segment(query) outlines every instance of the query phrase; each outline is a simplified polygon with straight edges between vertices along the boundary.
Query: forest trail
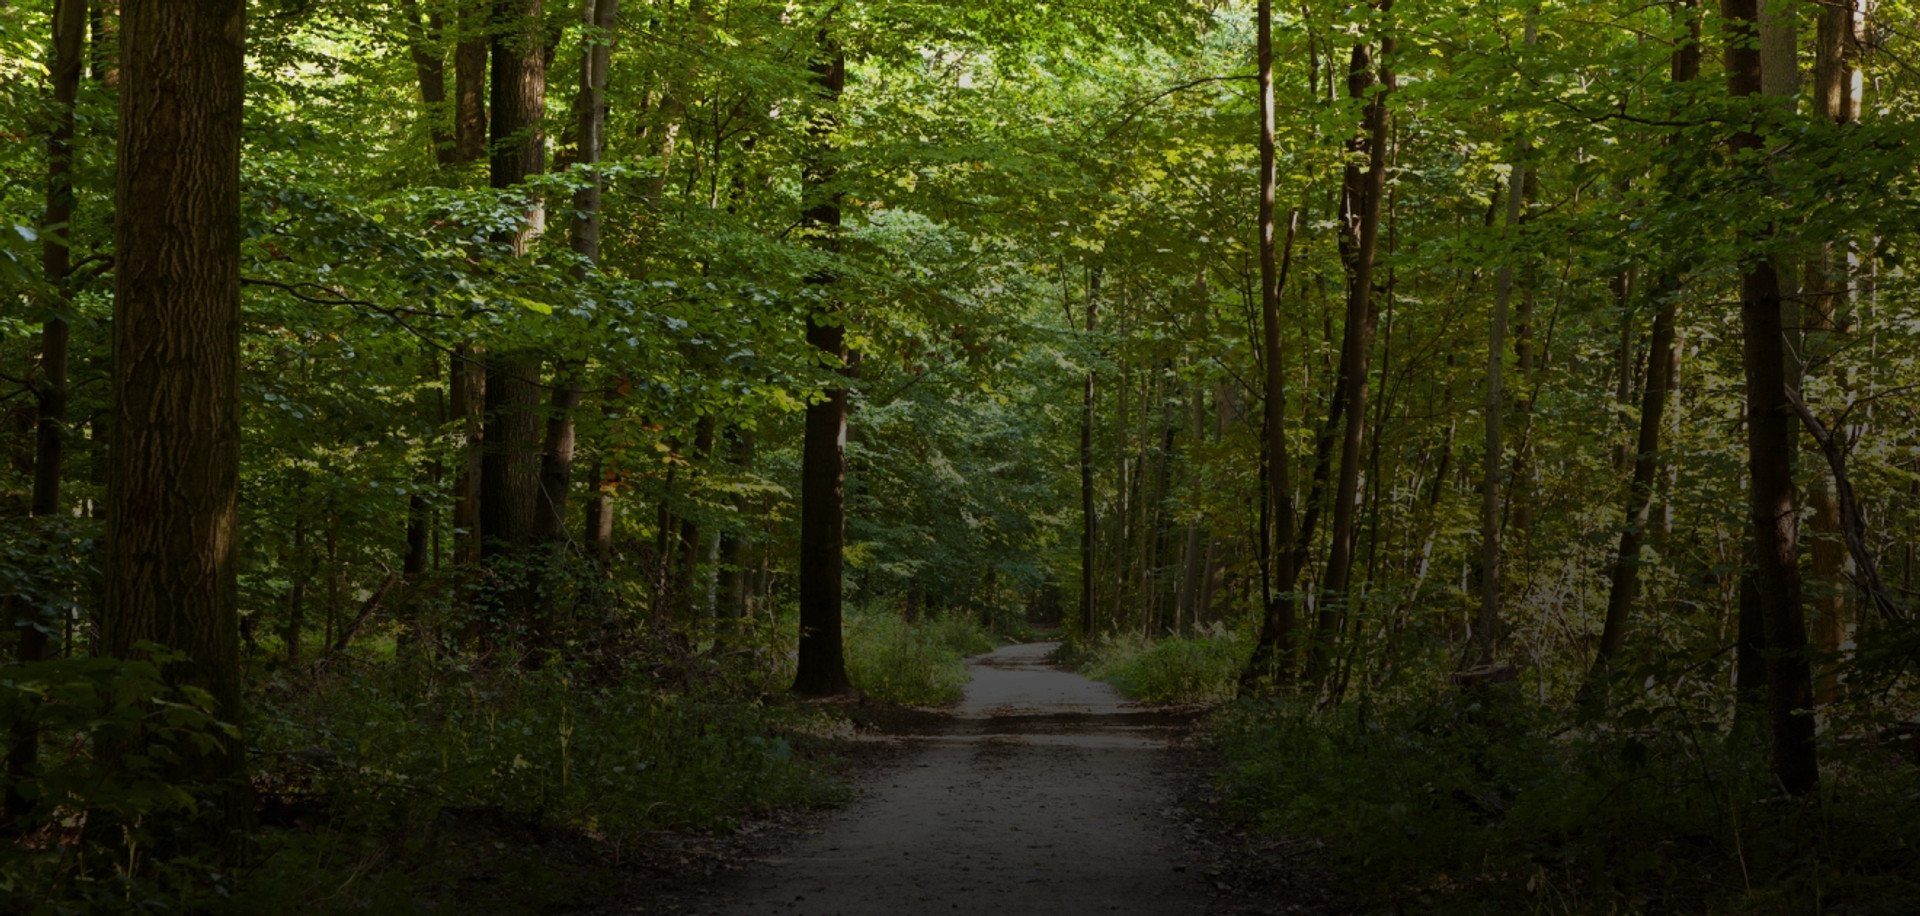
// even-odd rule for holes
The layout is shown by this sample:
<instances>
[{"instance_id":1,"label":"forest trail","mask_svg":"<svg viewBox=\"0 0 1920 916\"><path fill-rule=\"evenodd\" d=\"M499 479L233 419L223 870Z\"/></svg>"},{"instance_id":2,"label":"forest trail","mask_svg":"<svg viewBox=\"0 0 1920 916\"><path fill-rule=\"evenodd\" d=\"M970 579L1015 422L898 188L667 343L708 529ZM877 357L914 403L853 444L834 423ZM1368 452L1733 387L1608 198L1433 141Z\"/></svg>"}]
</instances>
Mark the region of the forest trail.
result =
<instances>
[{"instance_id":1,"label":"forest trail","mask_svg":"<svg viewBox=\"0 0 1920 916\"><path fill-rule=\"evenodd\" d=\"M1185 726L1185 717L1129 704L1111 687L1045 664L1054 643L1012 645L969 661L973 679L943 731L911 738L919 746L909 757L873 775L850 806L821 825L820 831L747 873L693 912L730 916L749 914L813 914L819 916L914 913L1184 914L1202 912L1206 896L1166 811L1174 804L1173 761L1167 745Z\"/></svg>"}]
</instances>

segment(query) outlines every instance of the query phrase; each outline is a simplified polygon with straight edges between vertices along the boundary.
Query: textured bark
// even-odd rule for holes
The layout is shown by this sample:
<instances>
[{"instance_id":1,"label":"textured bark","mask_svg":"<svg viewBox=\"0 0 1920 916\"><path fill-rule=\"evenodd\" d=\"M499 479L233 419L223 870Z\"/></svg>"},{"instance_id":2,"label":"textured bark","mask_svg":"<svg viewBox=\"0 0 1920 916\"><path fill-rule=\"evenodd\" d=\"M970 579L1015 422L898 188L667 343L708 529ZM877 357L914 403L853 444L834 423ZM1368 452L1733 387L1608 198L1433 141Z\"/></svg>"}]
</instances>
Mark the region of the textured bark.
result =
<instances>
[{"instance_id":1,"label":"textured bark","mask_svg":"<svg viewBox=\"0 0 1920 916\"><path fill-rule=\"evenodd\" d=\"M512 188L545 170L544 98L546 86L545 55L542 43L542 0L498 0L494 8L490 82L491 112L490 186L499 190ZM523 253L528 242L544 228L544 210L537 201L529 201L526 219L514 235L516 250Z\"/></svg>"},{"instance_id":2,"label":"textured bark","mask_svg":"<svg viewBox=\"0 0 1920 916\"><path fill-rule=\"evenodd\" d=\"M122 15L120 108L116 192L111 448L104 575L105 601L99 620L100 653L117 659L140 656L139 644L148 640L184 653L184 659L166 666L167 679L207 690L224 721L241 721L236 580L238 550L240 222L239 164L244 80L245 4L239 0L205 0L193 3L126 0ZM161 770L180 782L230 782L230 791L214 817L233 823L245 818L242 745L222 737L211 751L188 746ZM126 750L143 753L137 736Z\"/></svg>"},{"instance_id":3,"label":"textured bark","mask_svg":"<svg viewBox=\"0 0 1920 916\"><path fill-rule=\"evenodd\" d=\"M487 37L490 14L485 0L462 0L458 10L458 37L454 53L455 84L454 123L457 160L462 163L478 161L486 155L488 140L488 115L486 106L489 41Z\"/></svg>"},{"instance_id":4,"label":"textured bark","mask_svg":"<svg viewBox=\"0 0 1920 916\"><path fill-rule=\"evenodd\" d=\"M844 386L824 390L806 409L802 458L799 593L800 631L794 693L815 696L842 694L853 689L845 668L842 627L842 579L844 560L845 494L844 490L848 392ZM831 188L834 170L826 158L834 133L836 107L845 84L845 57L837 43L823 33L812 68L819 108L810 127L810 148L804 176L806 207L802 222L818 235L814 243L833 251L841 218L839 193ZM851 362L839 316L808 314L805 340L820 352L825 365L845 367ZM812 285L831 288L832 276L810 277Z\"/></svg>"},{"instance_id":5,"label":"textured bark","mask_svg":"<svg viewBox=\"0 0 1920 916\"><path fill-rule=\"evenodd\" d=\"M1094 630L1096 563L1095 549L1097 525L1094 488L1093 428L1096 397L1096 377L1091 365L1085 375L1079 446L1080 499L1082 520L1080 547L1081 575L1081 598L1079 629L1082 640L1091 640ZM1089 268L1086 302L1086 332L1090 339L1097 329L1098 304L1102 274L1099 267Z\"/></svg>"},{"instance_id":6,"label":"textured bark","mask_svg":"<svg viewBox=\"0 0 1920 916\"><path fill-rule=\"evenodd\" d=\"M480 560L496 578L494 608L506 616L496 624L529 625L535 609L528 572L529 546L533 541L535 508L540 496L540 460L539 375L537 363L524 355L491 356L487 362L483 444L480 475L479 538Z\"/></svg>"},{"instance_id":7,"label":"textured bark","mask_svg":"<svg viewBox=\"0 0 1920 916\"><path fill-rule=\"evenodd\" d=\"M1394 39L1383 37L1377 63L1367 45L1355 45L1349 65L1348 92L1351 99L1367 98L1362 136L1354 141L1353 152L1365 151L1368 163L1363 171L1356 162L1347 166L1343 188L1343 246L1350 250L1341 378L1346 411L1338 476L1334 489L1328 558L1321 584L1322 597L1308 656L1308 679L1319 684L1330 671L1330 655L1348 593L1353 563L1354 523L1360 466L1365 444L1368 360L1374 329L1373 278L1384 189L1389 117L1388 98L1396 83L1387 61L1394 52ZM1391 9L1391 0L1378 3L1381 10Z\"/></svg>"},{"instance_id":8,"label":"textured bark","mask_svg":"<svg viewBox=\"0 0 1920 916\"><path fill-rule=\"evenodd\" d=\"M1747 420L1749 499L1755 542L1756 583L1767 652L1768 712L1773 772L1781 791L1799 796L1815 789L1819 782L1811 680L1803 615L1798 550L1798 510L1793 477L1794 420L1787 398L1779 278L1764 257L1750 256L1742 266L1740 289ZM1762 91L1761 58L1753 40L1757 22L1757 0L1722 0L1722 12L1727 21L1726 66L1729 94L1739 99ZM1729 146L1737 156L1761 149L1764 140L1748 128L1732 136Z\"/></svg>"},{"instance_id":9,"label":"textured bark","mask_svg":"<svg viewBox=\"0 0 1920 916\"><path fill-rule=\"evenodd\" d=\"M496 578L496 610L505 616L501 622L537 630L530 551L540 494L541 434L538 358L526 353L498 353L487 357L479 513L481 560ZM499 0L494 7L491 54L491 127L490 186L499 190L513 189L544 170L544 128L545 56L542 44L542 0ZM523 254L543 226L544 212L538 200L529 200L525 218L510 237L515 251Z\"/></svg>"}]
</instances>

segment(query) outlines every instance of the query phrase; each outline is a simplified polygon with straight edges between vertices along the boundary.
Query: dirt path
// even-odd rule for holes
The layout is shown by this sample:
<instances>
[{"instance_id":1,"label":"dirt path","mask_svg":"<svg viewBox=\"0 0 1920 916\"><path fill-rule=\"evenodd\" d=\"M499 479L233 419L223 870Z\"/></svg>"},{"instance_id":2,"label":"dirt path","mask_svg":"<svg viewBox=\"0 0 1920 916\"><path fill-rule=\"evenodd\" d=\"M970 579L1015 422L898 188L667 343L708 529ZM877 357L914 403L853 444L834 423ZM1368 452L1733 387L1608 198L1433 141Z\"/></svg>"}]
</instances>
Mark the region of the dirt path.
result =
<instances>
[{"instance_id":1,"label":"dirt path","mask_svg":"<svg viewBox=\"0 0 1920 916\"><path fill-rule=\"evenodd\" d=\"M894 767L881 771L848 808L823 823L820 830L693 908L694 913L734 914L960 914L1085 913L1181 914L1203 912L1206 894L1166 812L1174 802L1167 741L1185 724L1179 717L1128 705L1111 687L1044 665L1051 643L1010 646L970 661L974 678L947 729L915 739L921 747Z\"/></svg>"}]
</instances>

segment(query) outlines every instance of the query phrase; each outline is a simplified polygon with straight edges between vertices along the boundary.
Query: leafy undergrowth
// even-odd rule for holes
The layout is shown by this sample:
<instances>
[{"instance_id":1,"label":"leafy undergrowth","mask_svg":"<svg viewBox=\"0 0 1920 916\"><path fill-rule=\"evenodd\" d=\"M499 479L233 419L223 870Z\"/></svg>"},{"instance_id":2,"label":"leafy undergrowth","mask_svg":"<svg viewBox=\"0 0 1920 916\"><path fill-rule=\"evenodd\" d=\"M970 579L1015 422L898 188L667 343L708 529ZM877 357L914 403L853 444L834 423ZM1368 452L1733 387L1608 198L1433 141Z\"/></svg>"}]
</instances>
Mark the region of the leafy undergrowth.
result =
<instances>
[{"instance_id":1,"label":"leafy undergrowth","mask_svg":"<svg viewBox=\"0 0 1920 916\"><path fill-rule=\"evenodd\" d=\"M1108 637L1069 657L1088 676L1110 683L1129 697L1143 702L1173 704L1196 704L1220 702L1231 698L1251 647L1244 639L1224 628L1215 628L1197 636L1149 640L1130 633Z\"/></svg>"},{"instance_id":2,"label":"leafy undergrowth","mask_svg":"<svg viewBox=\"0 0 1920 916\"><path fill-rule=\"evenodd\" d=\"M1325 711L1295 700L1235 705L1215 714L1210 732L1224 759L1221 782L1237 815L1265 830L1323 841L1339 876L1385 911L1448 913L1564 913L1887 914L1910 912L1920 884L1920 767L1875 743L1832 743L1823 761L1823 794L1816 800L1781 802L1770 787L1764 737L1731 738L1672 709L1629 712L1614 730L1570 727L1558 713L1509 693L1435 695L1384 707L1353 701Z\"/></svg>"},{"instance_id":3,"label":"leafy undergrowth","mask_svg":"<svg viewBox=\"0 0 1920 916\"><path fill-rule=\"evenodd\" d=\"M937 705L958 701L969 677L963 658L993 650L997 639L968 615L944 614L908 620L886 609L865 609L849 614L846 626L846 660L850 677L856 686L875 700L912 705Z\"/></svg>"},{"instance_id":4,"label":"leafy undergrowth","mask_svg":"<svg viewBox=\"0 0 1920 916\"><path fill-rule=\"evenodd\" d=\"M688 694L662 689L643 677L597 685L560 666L532 672L413 665L336 676L275 691L256 729L256 781L263 798L262 856L233 893L236 912L410 912L480 905L489 913L544 912L588 903L618 886L617 872L665 829L723 835L743 819L784 809L839 803L845 789L832 779L831 739L848 727L833 710L758 703L718 689Z\"/></svg>"}]
</instances>

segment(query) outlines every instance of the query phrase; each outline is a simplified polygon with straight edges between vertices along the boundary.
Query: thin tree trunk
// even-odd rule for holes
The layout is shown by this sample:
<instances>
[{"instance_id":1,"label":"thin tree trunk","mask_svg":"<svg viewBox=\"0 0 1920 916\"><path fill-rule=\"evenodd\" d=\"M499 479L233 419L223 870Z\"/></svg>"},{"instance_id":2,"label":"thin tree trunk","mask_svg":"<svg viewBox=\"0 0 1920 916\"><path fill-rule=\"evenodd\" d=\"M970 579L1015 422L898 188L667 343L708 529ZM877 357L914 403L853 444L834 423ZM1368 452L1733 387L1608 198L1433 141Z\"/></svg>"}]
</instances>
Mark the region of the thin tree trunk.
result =
<instances>
[{"instance_id":1,"label":"thin tree trunk","mask_svg":"<svg viewBox=\"0 0 1920 916\"><path fill-rule=\"evenodd\" d=\"M1811 561L1809 570L1814 644L1824 659L1839 659L1849 627L1847 604L1848 551L1843 539L1840 508L1829 475L1816 466L1809 475L1808 492ZM1853 56L1849 51L1854 28L1853 0L1820 5L1817 15L1813 102L1816 116L1838 125L1852 121ZM1848 293L1846 271L1834 240L1822 240L1810 255L1804 269L1806 304L1801 313L1805 328L1804 345L1810 371L1821 364L1820 358L1832 351L1830 340ZM1818 673L1815 686L1816 699L1824 706L1839 697L1838 665L1828 661Z\"/></svg>"},{"instance_id":2,"label":"thin tree trunk","mask_svg":"<svg viewBox=\"0 0 1920 916\"><path fill-rule=\"evenodd\" d=\"M1742 266L1740 289L1746 395L1750 503L1756 543L1756 577L1767 650L1768 711L1772 734L1772 767L1780 789L1788 795L1804 795L1817 787L1819 781L1810 668L1807 656L1798 561L1798 510L1793 478L1794 427L1786 390L1780 284L1772 263L1750 254ZM1757 0L1721 0L1729 35L1726 62L1729 95L1739 99L1762 91L1761 58L1753 40L1757 24ZM1763 139L1751 129L1741 129L1729 140L1734 153L1763 148Z\"/></svg>"},{"instance_id":3,"label":"thin tree trunk","mask_svg":"<svg viewBox=\"0 0 1920 916\"><path fill-rule=\"evenodd\" d=\"M1490 328L1486 397L1483 407L1485 424L1484 465L1481 515L1482 543L1480 605L1474 631L1474 655L1477 666L1494 665L1500 640L1501 520L1501 471L1505 462L1503 442L1504 394L1504 340L1515 272L1510 261L1499 270L1494 311ZM1519 232L1525 195L1527 147L1523 140L1512 165L1509 179L1506 219L1507 234L1511 237ZM1531 46L1537 37L1531 12L1525 27L1525 43Z\"/></svg>"},{"instance_id":4,"label":"thin tree trunk","mask_svg":"<svg viewBox=\"0 0 1920 916\"><path fill-rule=\"evenodd\" d=\"M852 689L844 663L842 624L845 506L845 451L849 391L844 385L826 390L806 408L802 461L799 605L800 626L794 694L817 696L843 694ZM827 159L836 126L836 108L845 83L845 54L823 30L811 69L819 105L810 128L810 160L805 171L806 226L820 234L815 243L831 252L838 247L835 235L841 222L840 193L832 187L834 168ZM852 366L840 315L808 313L805 338L829 368L847 371ZM824 289L831 289L832 275L816 275L809 282Z\"/></svg>"},{"instance_id":5,"label":"thin tree trunk","mask_svg":"<svg viewBox=\"0 0 1920 916\"><path fill-rule=\"evenodd\" d=\"M52 121L48 133L48 174L43 245L43 275L54 296L54 316L42 325L41 368L44 378L37 391L36 446L29 511L35 519L58 515L64 463L68 385L69 323L63 316L70 300L71 249L75 197L72 184L75 107L84 61L84 38L87 27L87 0L56 0L52 17ZM6 764L9 783L3 806L8 820L18 819L32 808L33 802L16 791L37 767L40 734L36 723L24 716L14 721ZM43 607L32 607L26 598L17 595L7 599L9 629L17 635L16 662L34 663L48 657L54 625Z\"/></svg>"},{"instance_id":6,"label":"thin tree trunk","mask_svg":"<svg viewBox=\"0 0 1920 916\"><path fill-rule=\"evenodd\" d=\"M1347 167L1344 185L1344 241L1352 251L1342 357L1346 415L1338 480L1335 486L1328 560L1321 584L1322 595L1308 665L1308 680L1321 684L1330 672L1330 660L1341 617L1348 601L1353 557L1353 534L1360 466L1365 444L1368 359L1374 329L1373 276L1384 188L1389 117L1387 98L1396 85L1389 61L1395 50L1394 38L1382 37L1377 64L1365 44L1356 45L1349 65L1348 90L1350 98L1370 100L1366 108L1363 144L1368 158L1364 173L1356 163ZM1383 12L1391 9L1391 0L1383 0L1378 5Z\"/></svg>"},{"instance_id":7,"label":"thin tree trunk","mask_svg":"<svg viewBox=\"0 0 1920 916\"><path fill-rule=\"evenodd\" d=\"M486 391L486 372L477 350L470 342L456 347L449 364L449 411L455 423L459 445L456 449L453 494L452 524L455 530L452 563L472 568L480 559L479 537L481 460L484 436L483 415Z\"/></svg>"},{"instance_id":8,"label":"thin tree trunk","mask_svg":"<svg viewBox=\"0 0 1920 916\"><path fill-rule=\"evenodd\" d=\"M1261 592L1261 629L1247 667L1242 671L1238 689L1244 696L1290 680L1294 662L1296 613L1293 593L1298 569L1294 531L1295 522L1285 420L1285 378L1279 308L1298 224L1299 209L1290 210L1284 253L1276 254L1277 150L1271 0L1259 0L1256 10L1260 167L1257 219L1264 396L1263 468L1262 521L1258 539L1262 580L1274 584Z\"/></svg>"},{"instance_id":9,"label":"thin tree trunk","mask_svg":"<svg viewBox=\"0 0 1920 916\"><path fill-rule=\"evenodd\" d=\"M441 15L436 11L429 13L423 22L417 0L401 0L400 11L403 20L402 27L408 37L408 51L414 65L427 121L433 156L437 164L445 167L459 161L459 149L447 118L446 101L445 64L439 46L444 26Z\"/></svg>"},{"instance_id":10,"label":"thin tree trunk","mask_svg":"<svg viewBox=\"0 0 1920 916\"><path fill-rule=\"evenodd\" d=\"M237 604L239 459L240 156L244 84L245 4L237 0L204 0L194 3L126 0L123 19L115 232L111 467L104 566L105 602L99 621L101 655L117 658L137 658L148 640L185 654L164 669L168 681L207 690L222 721L242 722ZM223 846L250 809L241 742L218 734L208 748L188 743L167 757L152 756L169 782L224 782L227 794L209 831ZM144 754L144 737L133 737L125 751Z\"/></svg>"},{"instance_id":11,"label":"thin tree trunk","mask_svg":"<svg viewBox=\"0 0 1920 916\"><path fill-rule=\"evenodd\" d=\"M1080 469L1080 493L1082 524L1080 549L1081 579L1080 635L1083 641L1091 641L1094 632L1095 584L1095 540L1097 523L1094 494L1093 426L1096 401L1096 379L1090 351L1088 369L1085 375L1079 447ZM1097 329L1097 315L1102 273L1100 267L1091 267L1088 271L1085 330L1090 342Z\"/></svg>"},{"instance_id":12,"label":"thin tree trunk","mask_svg":"<svg viewBox=\"0 0 1920 916\"><path fill-rule=\"evenodd\" d=\"M700 533L697 521L689 511L681 517L676 556L677 566L673 588L677 613L681 622L692 622L696 608L695 593L698 569ZM716 428L715 418L710 414L701 416L697 423L693 448L693 467L688 468L690 481L695 467L702 470L711 455Z\"/></svg>"},{"instance_id":13,"label":"thin tree trunk","mask_svg":"<svg viewBox=\"0 0 1920 916\"><path fill-rule=\"evenodd\" d=\"M1601 637L1588 682L1595 685L1605 665L1623 646L1628 620L1639 590L1640 554L1649 519L1656 475L1660 467L1659 438L1677 361L1675 331L1679 280L1668 272L1653 290L1656 310L1647 351L1644 387L1633 464L1633 475L1627 496L1624 527L1611 576L1609 596ZM1690 34L1671 55L1671 82L1684 83L1697 79L1700 65L1699 20L1693 13L1697 0L1678 5L1679 14L1685 17ZM1622 271L1616 290L1624 297L1631 287L1628 271ZM1669 137L1668 146L1680 142L1678 137ZM1622 298L1623 312L1628 303Z\"/></svg>"}]
</instances>

